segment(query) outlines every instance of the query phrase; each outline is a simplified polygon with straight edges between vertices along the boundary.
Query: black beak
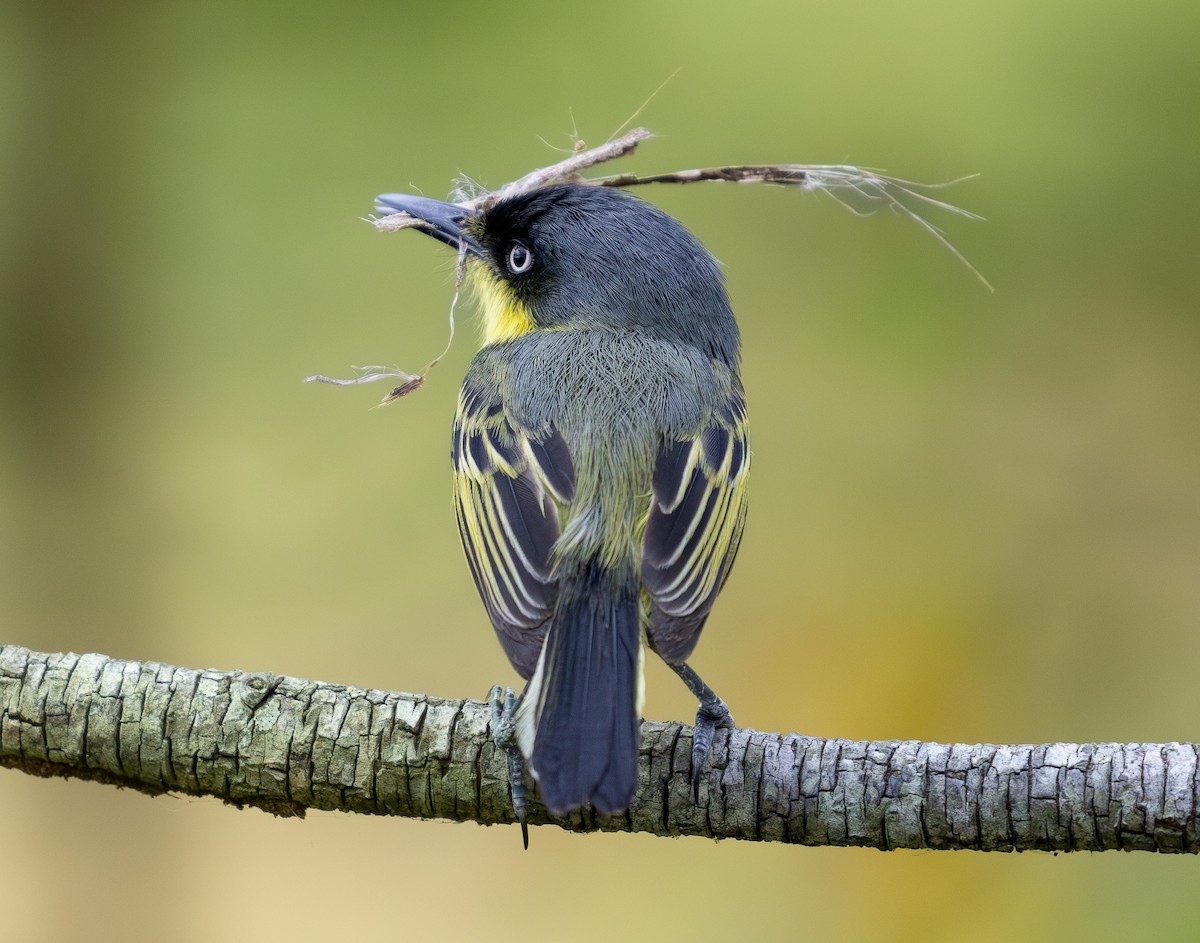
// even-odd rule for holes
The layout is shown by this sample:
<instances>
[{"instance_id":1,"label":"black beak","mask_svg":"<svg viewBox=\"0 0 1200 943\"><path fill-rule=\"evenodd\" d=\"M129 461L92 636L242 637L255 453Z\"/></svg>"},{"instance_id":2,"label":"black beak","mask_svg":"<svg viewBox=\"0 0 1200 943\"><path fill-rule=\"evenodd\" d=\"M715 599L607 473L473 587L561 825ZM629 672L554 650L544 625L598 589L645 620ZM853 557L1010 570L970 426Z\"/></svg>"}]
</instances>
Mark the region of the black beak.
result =
<instances>
[{"instance_id":1,"label":"black beak","mask_svg":"<svg viewBox=\"0 0 1200 943\"><path fill-rule=\"evenodd\" d=\"M415 195L389 193L376 196L375 211L382 215L403 213L423 221L424 225L417 228L457 250L461 247L476 255L482 255L482 248L477 241L463 230L464 225L475 213L454 204Z\"/></svg>"}]
</instances>

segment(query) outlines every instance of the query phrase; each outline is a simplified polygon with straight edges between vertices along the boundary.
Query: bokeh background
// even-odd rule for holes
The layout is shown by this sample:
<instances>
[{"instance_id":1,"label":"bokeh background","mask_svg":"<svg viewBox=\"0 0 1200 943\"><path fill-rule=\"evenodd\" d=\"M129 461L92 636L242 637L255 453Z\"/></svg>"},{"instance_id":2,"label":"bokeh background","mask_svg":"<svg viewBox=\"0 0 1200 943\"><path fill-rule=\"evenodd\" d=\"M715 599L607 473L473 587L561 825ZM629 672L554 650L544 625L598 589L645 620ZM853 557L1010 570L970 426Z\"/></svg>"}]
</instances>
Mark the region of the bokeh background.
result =
<instances>
[{"instance_id":1,"label":"bokeh background","mask_svg":"<svg viewBox=\"0 0 1200 943\"><path fill-rule=\"evenodd\" d=\"M745 11L705 0L570 7L553 4L64 4L41 1L0 5L0 639L32 647L276 673L450 696L477 696L513 676L489 630L460 555L449 501L448 432L458 380L475 348L469 327L419 394L373 411L384 389L302 386L301 376L378 362L418 369L443 346L453 281L451 254L417 234L379 235L361 220L377 191L409 189L442 197L460 172L493 187L552 160L577 137L600 144L674 71L680 71L637 118L660 134L621 166L647 172L738 161L854 162L929 182L979 172L945 194L989 219L933 218L997 288L993 295L919 227L889 212L859 219L821 195L718 185L640 191L689 225L723 263L743 329L755 451L752 510L741 558L694 662L749 727L836 736L997 742L1200 739L1196 696L1200 646L1200 7L1188 2L759 4ZM206 940L238 936L467 939L501 932L529 940L1195 939L1196 861L1142 855L1022 856L817 849L537 830L525 855L514 830L325 814L288 822L202 800L160 798L0 771L0 871L7 940ZM689 718L695 706L665 669L649 667L648 717Z\"/></svg>"}]
</instances>

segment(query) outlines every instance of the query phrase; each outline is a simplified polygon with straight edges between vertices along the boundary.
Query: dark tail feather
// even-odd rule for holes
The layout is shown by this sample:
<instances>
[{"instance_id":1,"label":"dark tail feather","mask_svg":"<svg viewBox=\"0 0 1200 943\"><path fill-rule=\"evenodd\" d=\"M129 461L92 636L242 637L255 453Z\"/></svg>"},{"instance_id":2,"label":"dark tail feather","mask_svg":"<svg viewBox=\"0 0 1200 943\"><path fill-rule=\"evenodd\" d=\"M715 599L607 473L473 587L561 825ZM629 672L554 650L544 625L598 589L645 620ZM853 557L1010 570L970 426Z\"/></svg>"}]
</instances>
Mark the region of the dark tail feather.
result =
<instances>
[{"instance_id":1,"label":"dark tail feather","mask_svg":"<svg viewBox=\"0 0 1200 943\"><path fill-rule=\"evenodd\" d=\"M536 728L530 762L543 803L557 815L588 804L607 815L625 810L633 799L640 735L637 701L640 682L640 630L637 585L634 580L623 581L614 572L597 569L588 569L578 580L564 580L558 604L547 635L536 700Z\"/></svg>"}]
</instances>

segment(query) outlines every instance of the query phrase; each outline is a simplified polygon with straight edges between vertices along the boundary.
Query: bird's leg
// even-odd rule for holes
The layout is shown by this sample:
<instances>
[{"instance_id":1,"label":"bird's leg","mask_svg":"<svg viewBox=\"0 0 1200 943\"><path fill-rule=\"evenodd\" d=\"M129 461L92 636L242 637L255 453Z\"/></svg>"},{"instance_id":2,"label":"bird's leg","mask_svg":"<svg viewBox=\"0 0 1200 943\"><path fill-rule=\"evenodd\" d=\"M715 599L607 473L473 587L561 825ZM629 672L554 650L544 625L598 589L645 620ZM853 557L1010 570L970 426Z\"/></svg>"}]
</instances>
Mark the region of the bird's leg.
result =
<instances>
[{"instance_id":1,"label":"bird's leg","mask_svg":"<svg viewBox=\"0 0 1200 943\"><path fill-rule=\"evenodd\" d=\"M693 731L692 768L691 782L694 802L698 803L700 778L717 727L732 728L734 724L732 716L726 704L687 663L667 664L679 676L700 702Z\"/></svg>"},{"instance_id":2,"label":"bird's leg","mask_svg":"<svg viewBox=\"0 0 1200 943\"><path fill-rule=\"evenodd\" d=\"M517 699L512 688L495 685L488 694L491 707L491 725L494 745L506 753L511 802L515 815L520 824L524 849L528 849L528 829L526 817L527 797L524 775L524 759L515 738Z\"/></svg>"}]
</instances>

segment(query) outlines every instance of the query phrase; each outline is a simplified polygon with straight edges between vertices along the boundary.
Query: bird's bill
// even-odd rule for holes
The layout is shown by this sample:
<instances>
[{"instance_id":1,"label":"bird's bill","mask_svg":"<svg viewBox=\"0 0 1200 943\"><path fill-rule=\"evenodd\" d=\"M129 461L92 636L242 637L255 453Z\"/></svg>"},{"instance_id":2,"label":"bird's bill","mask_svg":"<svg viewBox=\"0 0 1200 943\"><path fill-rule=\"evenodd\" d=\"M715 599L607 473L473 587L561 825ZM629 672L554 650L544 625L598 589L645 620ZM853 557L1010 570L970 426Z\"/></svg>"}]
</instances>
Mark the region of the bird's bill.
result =
<instances>
[{"instance_id":1,"label":"bird's bill","mask_svg":"<svg viewBox=\"0 0 1200 943\"><path fill-rule=\"evenodd\" d=\"M382 215L403 213L422 221L423 225L415 227L456 249L463 247L468 251L478 255L482 254L482 249L478 242L464 230L464 224L474 215L472 211L457 205L416 195L388 193L376 197L375 210Z\"/></svg>"}]
</instances>

